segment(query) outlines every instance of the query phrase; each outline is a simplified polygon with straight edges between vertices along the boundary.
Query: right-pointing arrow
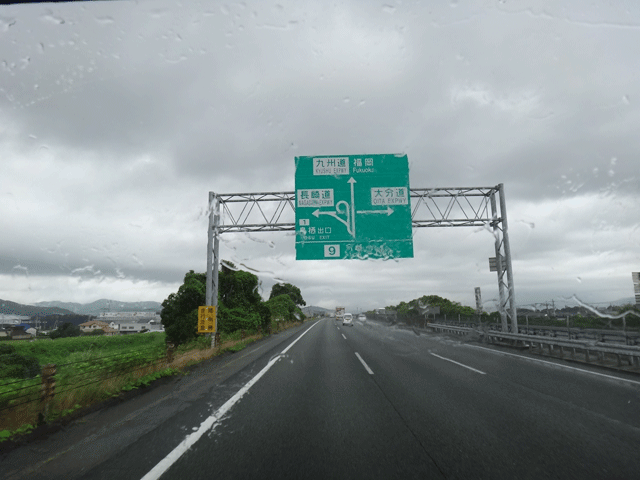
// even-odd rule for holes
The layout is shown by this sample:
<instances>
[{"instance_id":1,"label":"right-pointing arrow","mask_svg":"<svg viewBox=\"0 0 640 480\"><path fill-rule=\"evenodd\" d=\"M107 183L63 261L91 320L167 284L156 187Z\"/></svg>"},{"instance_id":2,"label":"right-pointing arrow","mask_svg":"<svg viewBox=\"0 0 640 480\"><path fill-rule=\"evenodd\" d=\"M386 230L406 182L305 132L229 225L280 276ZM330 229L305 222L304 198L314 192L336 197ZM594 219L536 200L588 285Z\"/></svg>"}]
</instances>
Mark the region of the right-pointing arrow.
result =
<instances>
[{"instance_id":1,"label":"right-pointing arrow","mask_svg":"<svg viewBox=\"0 0 640 480\"><path fill-rule=\"evenodd\" d=\"M395 211L389 206L388 205L387 209L381 210L363 210L355 212L358 214L385 214L389 216Z\"/></svg>"}]
</instances>

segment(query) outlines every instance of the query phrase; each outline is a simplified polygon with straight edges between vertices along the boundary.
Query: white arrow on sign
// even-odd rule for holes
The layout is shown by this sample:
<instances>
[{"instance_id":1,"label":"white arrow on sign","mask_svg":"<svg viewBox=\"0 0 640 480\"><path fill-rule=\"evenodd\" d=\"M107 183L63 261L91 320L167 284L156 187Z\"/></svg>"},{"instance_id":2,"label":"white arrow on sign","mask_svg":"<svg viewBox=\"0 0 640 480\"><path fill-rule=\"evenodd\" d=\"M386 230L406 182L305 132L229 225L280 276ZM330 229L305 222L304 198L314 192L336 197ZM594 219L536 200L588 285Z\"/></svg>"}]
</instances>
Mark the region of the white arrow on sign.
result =
<instances>
[{"instance_id":1,"label":"white arrow on sign","mask_svg":"<svg viewBox=\"0 0 640 480\"><path fill-rule=\"evenodd\" d=\"M394 213L394 210L389 206L388 205L387 209L381 210L380 209L376 210L364 210L358 211L355 213L360 214L385 214L389 216Z\"/></svg>"},{"instance_id":2,"label":"white arrow on sign","mask_svg":"<svg viewBox=\"0 0 640 480\"><path fill-rule=\"evenodd\" d=\"M357 181L352 177L347 181L350 185L351 195L351 233L355 238L355 213L354 215L355 208L354 185Z\"/></svg>"},{"instance_id":3,"label":"white arrow on sign","mask_svg":"<svg viewBox=\"0 0 640 480\"><path fill-rule=\"evenodd\" d=\"M352 229L351 218L352 216L350 212L348 203L344 200L336 203L336 211L321 211L320 209L316 209L312 214L317 218L321 215L327 215L331 216L335 218L347 227L347 232L355 237L355 235ZM345 214L346 220L339 216L340 213ZM342 206L344 210L341 209Z\"/></svg>"}]
</instances>

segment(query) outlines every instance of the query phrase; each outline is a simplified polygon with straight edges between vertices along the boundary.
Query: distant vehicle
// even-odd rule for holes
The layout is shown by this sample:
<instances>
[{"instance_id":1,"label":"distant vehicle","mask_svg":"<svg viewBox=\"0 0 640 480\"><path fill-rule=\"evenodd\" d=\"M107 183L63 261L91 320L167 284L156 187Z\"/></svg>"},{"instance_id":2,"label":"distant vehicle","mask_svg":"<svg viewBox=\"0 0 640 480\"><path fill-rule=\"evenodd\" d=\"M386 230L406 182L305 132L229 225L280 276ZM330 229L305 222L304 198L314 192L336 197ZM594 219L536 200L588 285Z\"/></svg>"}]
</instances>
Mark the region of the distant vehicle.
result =
<instances>
[{"instance_id":1,"label":"distant vehicle","mask_svg":"<svg viewBox=\"0 0 640 480\"><path fill-rule=\"evenodd\" d=\"M351 313L344 313L343 316L342 321L342 325L347 325L354 326L353 319L353 317Z\"/></svg>"},{"instance_id":2,"label":"distant vehicle","mask_svg":"<svg viewBox=\"0 0 640 480\"><path fill-rule=\"evenodd\" d=\"M342 307L338 306L337 308L336 306L336 311L335 316L337 321L338 321L342 320L343 316L345 313L345 307Z\"/></svg>"},{"instance_id":3,"label":"distant vehicle","mask_svg":"<svg viewBox=\"0 0 640 480\"><path fill-rule=\"evenodd\" d=\"M358 320L362 321L366 321L366 316L365 314L361 314L358 316Z\"/></svg>"}]
</instances>

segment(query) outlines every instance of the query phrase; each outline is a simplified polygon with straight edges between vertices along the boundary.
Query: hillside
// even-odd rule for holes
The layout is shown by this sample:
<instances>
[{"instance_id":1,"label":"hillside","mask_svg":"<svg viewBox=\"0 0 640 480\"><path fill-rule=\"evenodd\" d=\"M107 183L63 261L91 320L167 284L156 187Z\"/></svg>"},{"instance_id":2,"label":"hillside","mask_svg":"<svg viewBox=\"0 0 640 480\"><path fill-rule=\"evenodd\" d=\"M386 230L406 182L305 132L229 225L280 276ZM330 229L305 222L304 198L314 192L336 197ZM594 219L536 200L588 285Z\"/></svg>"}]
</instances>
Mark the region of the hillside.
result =
<instances>
[{"instance_id":1,"label":"hillside","mask_svg":"<svg viewBox=\"0 0 640 480\"><path fill-rule=\"evenodd\" d=\"M42 316L55 315L62 315L73 314L74 312L59 306L33 305L25 305L10 301L0 299L0 314L18 315L25 316L33 316L38 315Z\"/></svg>"},{"instance_id":2,"label":"hillside","mask_svg":"<svg viewBox=\"0 0 640 480\"><path fill-rule=\"evenodd\" d=\"M86 315L91 315L96 316L103 312L122 312L137 311L160 312L162 308L161 303L153 301L127 302L107 299L102 299L86 304L56 301L40 302L35 303L37 306L48 307L56 307L68 310L74 313Z\"/></svg>"}]
</instances>

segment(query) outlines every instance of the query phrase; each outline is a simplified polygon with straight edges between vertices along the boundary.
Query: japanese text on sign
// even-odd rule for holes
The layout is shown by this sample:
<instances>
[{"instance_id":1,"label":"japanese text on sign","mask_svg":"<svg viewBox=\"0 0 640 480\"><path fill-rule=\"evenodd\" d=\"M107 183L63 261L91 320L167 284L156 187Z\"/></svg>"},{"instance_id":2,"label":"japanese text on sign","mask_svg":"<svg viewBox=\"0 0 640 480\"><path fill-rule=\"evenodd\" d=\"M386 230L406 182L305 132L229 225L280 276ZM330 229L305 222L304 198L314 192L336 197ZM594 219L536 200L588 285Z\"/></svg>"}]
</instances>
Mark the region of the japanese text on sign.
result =
<instances>
[{"instance_id":1,"label":"japanese text on sign","mask_svg":"<svg viewBox=\"0 0 640 480\"><path fill-rule=\"evenodd\" d=\"M408 205L407 187L377 187L375 188L371 188L371 205Z\"/></svg>"},{"instance_id":2,"label":"japanese text on sign","mask_svg":"<svg viewBox=\"0 0 640 480\"><path fill-rule=\"evenodd\" d=\"M215 306L198 306L198 333L216 333L217 327L217 310Z\"/></svg>"},{"instance_id":3,"label":"japanese text on sign","mask_svg":"<svg viewBox=\"0 0 640 480\"><path fill-rule=\"evenodd\" d=\"M349 174L349 157L324 157L322 158L313 158L313 175L345 175Z\"/></svg>"},{"instance_id":4,"label":"japanese text on sign","mask_svg":"<svg viewBox=\"0 0 640 480\"><path fill-rule=\"evenodd\" d=\"M330 206L334 206L333 189L302 189L297 192L298 207L311 207Z\"/></svg>"}]
</instances>

